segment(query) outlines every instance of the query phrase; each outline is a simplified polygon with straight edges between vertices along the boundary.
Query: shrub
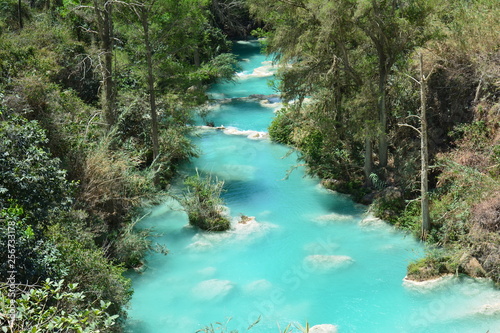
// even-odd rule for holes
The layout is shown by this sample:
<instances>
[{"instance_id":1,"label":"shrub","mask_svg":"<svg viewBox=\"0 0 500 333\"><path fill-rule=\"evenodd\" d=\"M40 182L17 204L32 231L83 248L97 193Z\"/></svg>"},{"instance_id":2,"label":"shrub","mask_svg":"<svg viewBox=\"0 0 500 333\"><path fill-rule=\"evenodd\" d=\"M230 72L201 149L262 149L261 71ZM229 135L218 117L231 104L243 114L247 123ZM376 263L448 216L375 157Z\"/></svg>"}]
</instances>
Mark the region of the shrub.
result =
<instances>
[{"instance_id":1,"label":"shrub","mask_svg":"<svg viewBox=\"0 0 500 333\"><path fill-rule=\"evenodd\" d=\"M115 265L107 258L103 249L96 246L94 239L95 235L86 228L83 220L77 215L77 211L65 216L60 216L56 224L51 225L47 232L49 238L61 254L61 260L67 269L67 274L65 279L69 281L78 281L79 285L76 291L85 292L87 295L86 299L88 305L93 302L102 300L112 302L106 310L111 314L122 314L124 310L124 306L128 303L131 297L131 281L123 276L125 269Z\"/></svg>"},{"instance_id":2,"label":"shrub","mask_svg":"<svg viewBox=\"0 0 500 333\"><path fill-rule=\"evenodd\" d=\"M405 207L405 203L402 192L400 189L391 186L384 189L378 194L374 202L373 207L375 215L380 218L387 221L392 224L397 224L399 214L403 211Z\"/></svg>"},{"instance_id":3,"label":"shrub","mask_svg":"<svg viewBox=\"0 0 500 333\"><path fill-rule=\"evenodd\" d=\"M426 257L418 260L409 264L408 269L408 277L418 281L426 280L442 276L444 274L451 273L455 273L458 266L456 258L451 254L442 250L434 249L427 253Z\"/></svg>"},{"instance_id":4,"label":"shrub","mask_svg":"<svg viewBox=\"0 0 500 333\"><path fill-rule=\"evenodd\" d=\"M14 200L24 208L27 213L39 218L45 218L52 209L67 209L72 203L71 195L74 188L66 179L66 172L59 167L59 159L54 159L45 147L47 140L44 130L40 128L36 121L28 121L21 117L12 116L0 122L0 185L0 206L7 207L9 200Z\"/></svg>"},{"instance_id":5,"label":"shrub","mask_svg":"<svg viewBox=\"0 0 500 333\"><path fill-rule=\"evenodd\" d=\"M46 279L42 285L36 286L29 286L17 285L14 291L5 283L0 283L0 312L7 315L12 310L16 311L14 318L5 316L7 320L2 322L1 327L2 332L37 332L41 333L56 332L76 332L87 333L107 331L114 326L117 315L110 316L106 311L110 304L109 302L100 301L99 305L86 306L84 294L76 291L78 284L67 284L62 280L57 282ZM23 295L13 299L12 293Z\"/></svg>"},{"instance_id":6,"label":"shrub","mask_svg":"<svg viewBox=\"0 0 500 333\"><path fill-rule=\"evenodd\" d=\"M28 223L29 219L23 216L25 211L19 206L15 205L0 211L0 248L5 250L0 252L0 281L6 281L10 274L10 266L12 258L8 249L13 248L15 251L16 280L26 283L35 283L41 279L43 280L47 278L56 279L63 278L66 273L65 268L61 261L59 252L54 245L42 234L38 228L34 228ZM12 245L12 240L16 241Z\"/></svg>"},{"instance_id":7,"label":"shrub","mask_svg":"<svg viewBox=\"0 0 500 333\"><path fill-rule=\"evenodd\" d=\"M212 182L211 176L203 178L198 174L186 179L185 183L188 187L188 192L181 201L187 212L190 225L198 227L203 230L214 231L223 231L230 228L230 223L229 219L223 216L221 206L224 203L220 197L224 183L223 181L218 181Z\"/></svg>"},{"instance_id":8,"label":"shrub","mask_svg":"<svg viewBox=\"0 0 500 333\"><path fill-rule=\"evenodd\" d=\"M109 149L107 139L103 144L88 154L84 167L82 178L82 184L80 198L87 211L105 221L109 226L116 227L120 225L128 214L129 210L139 205L142 199L153 193L154 188L152 179L153 177L152 172L145 171L141 172L135 167L140 163L140 159L125 152L114 152Z\"/></svg>"},{"instance_id":9,"label":"shrub","mask_svg":"<svg viewBox=\"0 0 500 333\"><path fill-rule=\"evenodd\" d=\"M273 141L280 143L287 144L292 144L293 122L294 121L290 118L290 114L282 109L277 112L268 129L270 137Z\"/></svg>"}]
</instances>

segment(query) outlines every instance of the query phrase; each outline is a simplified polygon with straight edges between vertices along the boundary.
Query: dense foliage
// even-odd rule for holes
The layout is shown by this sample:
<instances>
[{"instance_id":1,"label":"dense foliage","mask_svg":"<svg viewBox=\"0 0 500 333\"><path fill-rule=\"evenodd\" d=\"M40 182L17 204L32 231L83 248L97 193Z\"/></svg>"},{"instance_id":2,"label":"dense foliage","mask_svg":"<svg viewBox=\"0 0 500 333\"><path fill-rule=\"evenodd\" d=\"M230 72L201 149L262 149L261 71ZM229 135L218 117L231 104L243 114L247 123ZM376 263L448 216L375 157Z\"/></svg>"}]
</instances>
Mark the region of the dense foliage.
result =
<instances>
[{"instance_id":1,"label":"dense foliage","mask_svg":"<svg viewBox=\"0 0 500 333\"><path fill-rule=\"evenodd\" d=\"M448 2L429 0L376 1L366 0L348 0L344 1L310 0L277 1L249 0L251 11L265 25L258 33L267 37L267 52L274 54L279 66L278 76L285 106L277 115L269 129L272 140L296 146L311 172L325 179L324 184L333 189L353 194L356 199L366 203L374 201L373 211L382 218L417 234L422 221L420 203L420 156L421 144L418 131L421 125L421 76L425 77L428 150L431 224L427 240L437 248L430 250L429 259L411 268L410 273L421 271L420 278L446 272L463 272L475 276L487 276L499 281L498 199L500 177L498 173L500 82L500 63L499 8L497 2L489 0ZM419 71L418 60L421 53L423 60L422 72Z\"/></svg>"},{"instance_id":2,"label":"dense foliage","mask_svg":"<svg viewBox=\"0 0 500 333\"><path fill-rule=\"evenodd\" d=\"M231 46L220 26L238 17L249 17L245 7L227 7L228 2L203 0L165 1L8 1L0 5L0 211L1 280L9 282L0 286L2 293L2 316L12 308L17 317L1 330L46 332L55 330L71 332L119 331L126 314L125 308L132 294L130 281L122 275L126 269L142 266L144 255L152 250L168 253L151 242L151 230L137 231L134 226L138 219L138 209L145 201L153 199L167 189L179 163L197 155L197 150L189 140L190 124L195 108L207 100L205 90L208 84L218 80L230 80L234 72L235 57L230 53ZM13 282L19 287L13 295L10 291Z\"/></svg>"},{"instance_id":3,"label":"dense foliage","mask_svg":"<svg viewBox=\"0 0 500 333\"><path fill-rule=\"evenodd\" d=\"M3 314L11 314L13 310L17 314L15 320L6 316L2 322L2 332L34 332L41 333L59 331L89 333L106 331L115 326L117 315L111 316L105 311L111 303L102 301L87 309L84 293L76 292L77 284L66 285L63 280L56 282L46 279L41 286L34 287L24 286L18 286L14 292L24 296L17 298L8 297L10 290L6 284L0 284L1 296L0 308Z\"/></svg>"}]
</instances>

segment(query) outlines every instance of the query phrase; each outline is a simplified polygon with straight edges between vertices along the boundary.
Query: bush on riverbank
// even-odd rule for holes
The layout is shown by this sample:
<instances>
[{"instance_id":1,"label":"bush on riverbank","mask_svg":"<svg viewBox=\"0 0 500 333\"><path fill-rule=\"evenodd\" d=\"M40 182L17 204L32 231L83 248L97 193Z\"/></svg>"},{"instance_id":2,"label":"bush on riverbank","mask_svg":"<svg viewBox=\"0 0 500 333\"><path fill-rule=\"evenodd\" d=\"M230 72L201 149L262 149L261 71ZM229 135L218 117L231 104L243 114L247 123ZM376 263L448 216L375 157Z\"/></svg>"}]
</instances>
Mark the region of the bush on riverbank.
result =
<instances>
[{"instance_id":1,"label":"bush on riverbank","mask_svg":"<svg viewBox=\"0 0 500 333\"><path fill-rule=\"evenodd\" d=\"M223 214L222 207L223 201L220 196L223 189L224 181L212 180L211 176L203 177L197 174L186 179L185 183L188 187L188 190L181 202L186 210L190 224L203 230L212 231L224 231L230 229L230 220Z\"/></svg>"}]
</instances>

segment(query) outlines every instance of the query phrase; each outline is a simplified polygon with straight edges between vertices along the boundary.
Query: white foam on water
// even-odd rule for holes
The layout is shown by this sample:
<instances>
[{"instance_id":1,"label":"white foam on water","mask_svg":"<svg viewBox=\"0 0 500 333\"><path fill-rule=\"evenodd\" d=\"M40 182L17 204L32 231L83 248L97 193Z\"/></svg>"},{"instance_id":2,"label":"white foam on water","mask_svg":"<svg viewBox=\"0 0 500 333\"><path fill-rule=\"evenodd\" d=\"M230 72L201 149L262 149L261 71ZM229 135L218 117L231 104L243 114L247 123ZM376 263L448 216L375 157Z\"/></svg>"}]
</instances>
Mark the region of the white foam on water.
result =
<instances>
[{"instance_id":1,"label":"white foam on water","mask_svg":"<svg viewBox=\"0 0 500 333\"><path fill-rule=\"evenodd\" d=\"M392 228L384 221L374 216L371 213L367 215L359 222L359 224L362 228L367 230L369 231L375 229L387 228L388 230Z\"/></svg>"},{"instance_id":2,"label":"white foam on water","mask_svg":"<svg viewBox=\"0 0 500 333\"><path fill-rule=\"evenodd\" d=\"M192 237L192 242L187 247L187 249L197 252L204 252L222 244L233 243L241 244L247 242L249 243L257 239L262 237L272 230L277 228L277 226L273 224L265 222L260 222L256 221L255 217L248 217L245 223L240 223L240 217L232 218L231 225L231 229L221 232L209 232L200 230L197 234Z\"/></svg>"},{"instance_id":3,"label":"white foam on water","mask_svg":"<svg viewBox=\"0 0 500 333\"><path fill-rule=\"evenodd\" d=\"M251 130L241 130L237 128L233 127L228 127L224 129L223 130L224 134L229 135L236 135L245 136L249 139L256 140L261 140L268 139L270 135L266 132L257 131Z\"/></svg>"},{"instance_id":4,"label":"white foam on water","mask_svg":"<svg viewBox=\"0 0 500 333\"><path fill-rule=\"evenodd\" d=\"M235 127L230 126L226 127L224 125L214 126L210 126L202 125L200 126L195 126L195 134L200 134L213 131L222 130L224 134L229 135L245 136L249 139L254 140L264 140L269 138L269 134L263 131L247 130L241 130Z\"/></svg>"},{"instance_id":5,"label":"white foam on water","mask_svg":"<svg viewBox=\"0 0 500 333\"><path fill-rule=\"evenodd\" d=\"M263 66L258 67L254 69L251 73L245 72L240 72L236 74L238 78L244 80L244 79L253 78L261 78L273 76L275 74L277 67L273 65L271 61L264 61L262 64Z\"/></svg>"},{"instance_id":6,"label":"white foam on water","mask_svg":"<svg viewBox=\"0 0 500 333\"><path fill-rule=\"evenodd\" d=\"M274 109L273 112L277 112L278 110L283 108L283 103L281 102L275 102L273 103L268 100L269 99L259 100L259 104L263 107Z\"/></svg>"},{"instance_id":7,"label":"white foam on water","mask_svg":"<svg viewBox=\"0 0 500 333\"><path fill-rule=\"evenodd\" d=\"M258 42L258 40L240 40L233 42L235 43L245 45L249 45L254 44Z\"/></svg>"},{"instance_id":8,"label":"white foam on water","mask_svg":"<svg viewBox=\"0 0 500 333\"><path fill-rule=\"evenodd\" d=\"M216 273L217 269L214 267L207 267L203 269L197 271L197 273L203 276L212 276Z\"/></svg>"},{"instance_id":9,"label":"white foam on water","mask_svg":"<svg viewBox=\"0 0 500 333\"><path fill-rule=\"evenodd\" d=\"M351 215L335 213L328 213L330 214L321 215L313 218L312 221L320 225L325 225L333 223L340 222L353 221L355 218L355 216Z\"/></svg>"},{"instance_id":10,"label":"white foam on water","mask_svg":"<svg viewBox=\"0 0 500 333\"><path fill-rule=\"evenodd\" d=\"M311 333L337 333L338 331L337 327L335 325L329 324L323 324L319 325L316 325L310 328L308 332Z\"/></svg>"}]
</instances>

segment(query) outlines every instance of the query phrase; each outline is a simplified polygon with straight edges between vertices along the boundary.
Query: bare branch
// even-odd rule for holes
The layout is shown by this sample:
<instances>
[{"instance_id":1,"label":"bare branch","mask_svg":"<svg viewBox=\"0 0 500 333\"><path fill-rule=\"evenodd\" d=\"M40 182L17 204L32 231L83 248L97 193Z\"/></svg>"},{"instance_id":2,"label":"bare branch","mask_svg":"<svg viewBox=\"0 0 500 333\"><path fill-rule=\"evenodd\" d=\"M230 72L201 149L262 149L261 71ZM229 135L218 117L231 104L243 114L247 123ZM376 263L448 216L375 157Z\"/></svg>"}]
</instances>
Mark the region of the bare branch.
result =
<instances>
[{"instance_id":1,"label":"bare branch","mask_svg":"<svg viewBox=\"0 0 500 333\"><path fill-rule=\"evenodd\" d=\"M421 135L422 135L422 132L420 130L413 126L405 123L402 124L398 123L398 126L404 127L408 127L416 131L417 132Z\"/></svg>"},{"instance_id":2,"label":"bare branch","mask_svg":"<svg viewBox=\"0 0 500 333\"><path fill-rule=\"evenodd\" d=\"M420 86L421 82L412 76L408 74L405 73L404 75L408 77L414 81L418 84L419 84Z\"/></svg>"}]
</instances>

